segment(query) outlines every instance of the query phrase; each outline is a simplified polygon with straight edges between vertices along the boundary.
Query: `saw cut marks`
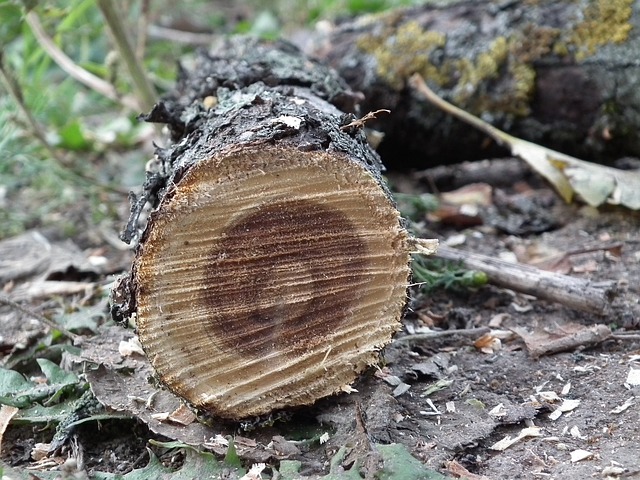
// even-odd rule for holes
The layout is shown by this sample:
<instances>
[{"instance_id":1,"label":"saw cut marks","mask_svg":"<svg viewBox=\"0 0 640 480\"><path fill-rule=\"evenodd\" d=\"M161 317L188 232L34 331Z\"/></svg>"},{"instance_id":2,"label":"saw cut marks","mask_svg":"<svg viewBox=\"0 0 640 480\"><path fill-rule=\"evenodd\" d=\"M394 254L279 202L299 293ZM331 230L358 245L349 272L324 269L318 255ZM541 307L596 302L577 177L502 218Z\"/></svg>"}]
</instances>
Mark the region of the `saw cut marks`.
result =
<instances>
[{"instance_id":1,"label":"saw cut marks","mask_svg":"<svg viewBox=\"0 0 640 480\"><path fill-rule=\"evenodd\" d=\"M335 154L271 146L222 153L191 168L152 215L134 267L134 283L137 287L137 323L141 342L162 383L193 405L221 417L236 419L266 413L287 406L304 405L346 388L366 366L377 361L377 352L400 326L409 274L408 238L396 209L374 177L363 166Z\"/></svg>"}]
</instances>

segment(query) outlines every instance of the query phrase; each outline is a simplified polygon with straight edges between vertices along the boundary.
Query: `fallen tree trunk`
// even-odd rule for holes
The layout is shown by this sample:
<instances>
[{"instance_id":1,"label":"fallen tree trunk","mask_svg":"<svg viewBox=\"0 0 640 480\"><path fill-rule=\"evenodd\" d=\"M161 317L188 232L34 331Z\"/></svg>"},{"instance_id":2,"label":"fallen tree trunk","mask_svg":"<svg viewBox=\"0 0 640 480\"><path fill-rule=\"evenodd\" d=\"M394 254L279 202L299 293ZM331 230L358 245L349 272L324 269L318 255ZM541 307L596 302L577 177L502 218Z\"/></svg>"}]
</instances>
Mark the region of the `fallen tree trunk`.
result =
<instances>
[{"instance_id":1,"label":"fallen tree trunk","mask_svg":"<svg viewBox=\"0 0 640 480\"><path fill-rule=\"evenodd\" d=\"M363 111L390 109L393 113L371 124L386 134L379 150L387 165L398 167L426 167L505 154L489 143L484 135L441 112L407 88L407 79L414 73L420 73L439 96L511 134L587 160L608 161L624 156L640 156L640 92L636 86L640 69L636 47L640 37L640 0L562 2L555 0L498 2L494 0L468 1L455 0L366 17L343 23L318 35L306 50L336 68L354 90L364 93Z\"/></svg>"},{"instance_id":2,"label":"fallen tree trunk","mask_svg":"<svg viewBox=\"0 0 640 480\"><path fill-rule=\"evenodd\" d=\"M183 72L176 92L155 107L146 119L168 123L176 143L168 149L160 149L155 167L149 172L143 195L133 199L132 215L123 236L127 241L140 237L131 274L115 289L113 314L120 319L135 315L140 341L160 381L190 404L213 415L236 420L292 406L310 404L319 398L345 389L365 367L377 361L377 353L399 328L406 300L412 242L380 176L379 158L368 145L361 124L332 105L354 98L332 71L309 61L286 44L266 45L243 39L233 39L214 54L200 54L193 71ZM148 201L154 207L145 226L140 223L140 213Z\"/></svg>"}]
</instances>

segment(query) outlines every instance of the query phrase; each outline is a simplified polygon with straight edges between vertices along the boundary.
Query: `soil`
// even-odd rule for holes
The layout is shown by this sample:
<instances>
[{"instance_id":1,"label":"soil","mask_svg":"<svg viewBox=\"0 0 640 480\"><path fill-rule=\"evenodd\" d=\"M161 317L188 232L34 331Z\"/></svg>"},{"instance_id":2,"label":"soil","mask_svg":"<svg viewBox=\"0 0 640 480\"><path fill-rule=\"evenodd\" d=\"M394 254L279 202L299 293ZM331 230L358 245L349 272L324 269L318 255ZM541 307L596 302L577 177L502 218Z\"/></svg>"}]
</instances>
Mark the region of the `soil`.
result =
<instances>
[{"instance_id":1,"label":"soil","mask_svg":"<svg viewBox=\"0 0 640 480\"><path fill-rule=\"evenodd\" d=\"M146 466L148 439L198 441L221 435L235 435L238 453L247 466L260 460L276 466L283 459L301 460L301 476L327 475L330 461L341 446L349 447L342 463L345 471L354 465L355 458L372 457L375 444L400 443L427 466L455 479L464 471L467 478L530 479L640 478L640 386L632 373L640 368L640 219L637 213L615 208L594 209L578 205L565 205L529 173L519 183L506 186L494 183L491 203L482 207L475 226L460 228L420 217L414 227L424 236L462 244L458 247L493 256L508 256L531 262L555 255L554 270L595 281L615 280L617 295L605 315L575 310L491 285L458 291L440 290L426 294L415 287L403 330L384 351L380 365L367 373L353 387L358 391L325 399L313 406L282 414L279 420L231 425L213 421L213 426L164 424L130 403L131 389L144 399L153 392L145 360L136 354L123 361L117 349L120 341L132 337L132 332L109 323L105 316L98 335L83 334L81 359L103 363L103 368L86 373L96 395L103 403L129 412L133 420L116 419L83 424L74 435L74 446L66 446L58 456L81 455L85 470L122 473ZM34 463L29 454L35 443L50 441L54 431L10 424L3 440L2 461L21 470ZM537 343L564 337L595 325L606 325L612 333L594 343L569 343L568 350L535 357L531 350ZM98 273L97 283L105 284L126 267L130 255L89 236L73 239L86 250L100 248L110 267ZM33 344L33 325L16 313L1 310L4 360L19 347L6 345L12 327L11 338L23 338L23 348ZM406 193L421 193L428 189L423 175L390 174L393 187ZM515 231L504 220L517 217L521 226L543 217L554 220L543 227ZM179 453L151 446L164 464L177 466L183 460ZM67 305L79 298L50 296L29 301L34 308L51 306L52 298ZM503 449L496 442L524 433L532 434ZM169 394L163 391L155 398L154 411L171 411L161 403ZM326 431L330 439L324 444L303 440ZM213 441L205 445L221 457L226 451ZM426 339L419 334L435 331L442 333ZM583 460L575 456L585 450Z\"/></svg>"}]
</instances>

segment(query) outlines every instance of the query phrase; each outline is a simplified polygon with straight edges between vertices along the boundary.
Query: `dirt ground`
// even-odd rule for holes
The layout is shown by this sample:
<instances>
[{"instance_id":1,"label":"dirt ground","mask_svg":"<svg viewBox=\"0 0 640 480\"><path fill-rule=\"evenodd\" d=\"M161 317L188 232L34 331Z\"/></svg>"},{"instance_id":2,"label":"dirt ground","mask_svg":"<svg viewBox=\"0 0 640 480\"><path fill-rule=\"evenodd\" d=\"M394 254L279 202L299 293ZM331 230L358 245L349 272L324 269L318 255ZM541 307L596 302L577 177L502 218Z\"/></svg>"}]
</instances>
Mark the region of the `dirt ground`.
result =
<instances>
[{"instance_id":1,"label":"dirt ground","mask_svg":"<svg viewBox=\"0 0 640 480\"><path fill-rule=\"evenodd\" d=\"M73 442L51 456L58 458L74 457L87 472L127 473L148 463L148 439L173 440L202 445L222 458L226 451L225 436L234 434L237 453L246 466L262 461L277 468L283 460L300 460L299 476L313 478L328 474L332 459L344 477L357 464L363 476L374 476L377 444L400 443L426 466L450 478L531 479L640 478L640 219L637 213L615 208L594 209L578 205L565 205L525 168L520 178L485 178L492 193L474 214L419 217L415 227L419 233L476 253L541 265L561 273L598 282L613 279L616 295L605 315L577 310L493 285L459 291L414 292L404 329L384 351L382 362L353 385L357 391L322 400L314 406L283 414L279 420L230 425L209 418L209 425L166 421L154 413L174 411L180 403L165 390L154 394L155 387L148 382L150 370L143 357L118 348L134 334L109 322L104 294L93 312L98 318L95 335L85 331L76 344L82 350L62 354L63 365L78 371L82 368L96 398L120 417L82 424L73 434ZM47 244L60 246L71 240L81 247L74 258L105 257L101 269L68 268L49 281L79 281L99 286L106 292L115 275L127 267L131 255L85 232L81 238L65 239L57 231L42 232ZM5 305L0 312L3 363L28 371L28 363L15 361L44 335L42 327ZM41 425L10 424L2 441L2 461L19 470L36 465L31 452L37 442L51 442L54 431ZM84 293L23 296L38 312L81 303ZM435 183L423 174L390 174L392 186L405 193L422 193ZM179 452L152 446L164 465L178 465L184 460ZM536 356L547 346L564 340L567 348ZM25 291L24 278L10 286L13 296ZM325 444L315 440L321 434L329 434ZM597 337L589 336L595 326L600 326ZM60 465L39 466L40 472ZM452 185L437 184L439 190L444 191Z\"/></svg>"}]
</instances>

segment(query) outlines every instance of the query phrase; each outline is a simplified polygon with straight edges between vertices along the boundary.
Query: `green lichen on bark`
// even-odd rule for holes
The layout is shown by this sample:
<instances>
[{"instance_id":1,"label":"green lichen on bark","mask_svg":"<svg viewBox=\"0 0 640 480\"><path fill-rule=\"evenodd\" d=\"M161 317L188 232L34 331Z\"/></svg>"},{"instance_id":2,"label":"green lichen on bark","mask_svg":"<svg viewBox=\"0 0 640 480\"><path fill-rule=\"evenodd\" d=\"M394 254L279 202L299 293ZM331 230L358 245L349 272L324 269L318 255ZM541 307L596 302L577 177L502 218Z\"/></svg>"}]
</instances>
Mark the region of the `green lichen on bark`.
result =
<instances>
[{"instance_id":1,"label":"green lichen on bark","mask_svg":"<svg viewBox=\"0 0 640 480\"><path fill-rule=\"evenodd\" d=\"M396 29L390 26L384 33L373 35L366 35L358 40L358 46L362 51L372 54L377 60L377 74L393 88L399 90L403 88L406 80L412 73L419 73L424 77L442 86L448 78L431 60L432 53L445 46L446 38L444 34L434 31L423 29L417 22L409 21L401 25Z\"/></svg>"},{"instance_id":2,"label":"green lichen on bark","mask_svg":"<svg viewBox=\"0 0 640 480\"><path fill-rule=\"evenodd\" d=\"M577 48L575 55L576 60L581 61L595 53L599 47L609 44L620 44L626 41L632 28L631 21L633 0L596 0L590 2L584 10L584 19L575 26L573 33L568 42Z\"/></svg>"},{"instance_id":3,"label":"green lichen on bark","mask_svg":"<svg viewBox=\"0 0 640 480\"><path fill-rule=\"evenodd\" d=\"M524 50L525 41L520 38L497 37L488 47L474 58L447 58L443 61L437 62L433 58L437 52L445 47L447 38L445 34L433 30L425 29L416 21L408 21L397 27L390 27L381 33L363 36L358 42L358 46L361 50L373 56L377 63L377 74L392 88L399 91L405 86L406 79L413 73L418 73L429 82L451 90L453 101L479 111L491 110L513 115L523 116L529 114L529 105L535 82L535 70L528 64L540 56L542 52L548 52L553 35L546 31L538 47ZM510 78L510 88L496 98L484 93L478 97L478 92L486 90L482 86L506 74ZM526 51L526 55L517 54Z\"/></svg>"},{"instance_id":4,"label":"green lichen on bark","mask_svg":"<svg viewBox=\"0 0 640 480\"><path fill-rule=\"evenodd\" d=\"M529 115L536 86L536 61L552 56L568 58L580 62L592 55L603 45L621 43L626 40L632 27L630 23L633 0L585 0L577 10L578 15L561 27L546 25L548 19L538 17L537 13L531 13L522 21L516 18L504 24L502 35L494 38L484 49L470 44L468 49L450 46L450 33L429 27L429 22L421 22L408 16L400 17L397 12L381 20L382 27L357 39L357 47L375 60L378 77L396 91L402 91L410 74L418 73L433 85L440 88L457 104L474 112L484 112L510 117L523 117ZM539 1L529 7L535 9L542 8Z\"/></svg>"}]
</instances>

